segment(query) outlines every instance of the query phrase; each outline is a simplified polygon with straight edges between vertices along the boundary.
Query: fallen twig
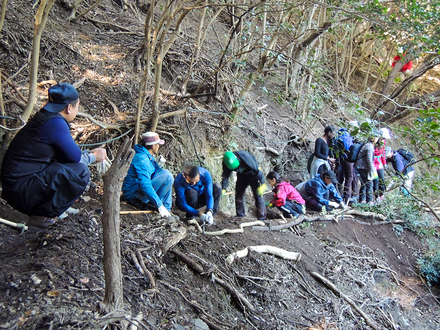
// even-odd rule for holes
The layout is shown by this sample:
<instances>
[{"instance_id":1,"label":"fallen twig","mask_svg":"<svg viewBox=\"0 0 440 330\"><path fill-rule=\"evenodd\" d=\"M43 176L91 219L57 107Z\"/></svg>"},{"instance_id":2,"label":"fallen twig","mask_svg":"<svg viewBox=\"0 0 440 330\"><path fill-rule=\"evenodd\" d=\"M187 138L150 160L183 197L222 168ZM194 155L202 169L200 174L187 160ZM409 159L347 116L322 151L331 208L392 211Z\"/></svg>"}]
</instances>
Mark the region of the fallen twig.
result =
<instances>
[{"instance_id":1,"label":"fallen twig","mask_svg":"<svg viewBox=\"0 0 440 330\"><path fill-rule=\"evenodd\" d=\"M155 288L156 286L156 284L154 278L152 274L147 268L143 260L143 257L139 249L137 250L136 251L136 255L140 265L145 274L148 276L150 283L151 288Z\"/></svg>"},{"instance_id":2,"label":"fallen twig","mask_svg":"<svg viewBox=\"0 0 440 330\"><path fill-rule=\"evenodd\" d=\"M356 310L362 317L371 328L376 329L374 330L380 329L378 325L364 312L357 306L353 300L352 300L346 295L339 290L333 283L323 276L315 272L311 272L311 275L316 279L322 282L323 283L342 298Z\"/></svg>"}]
</instances>

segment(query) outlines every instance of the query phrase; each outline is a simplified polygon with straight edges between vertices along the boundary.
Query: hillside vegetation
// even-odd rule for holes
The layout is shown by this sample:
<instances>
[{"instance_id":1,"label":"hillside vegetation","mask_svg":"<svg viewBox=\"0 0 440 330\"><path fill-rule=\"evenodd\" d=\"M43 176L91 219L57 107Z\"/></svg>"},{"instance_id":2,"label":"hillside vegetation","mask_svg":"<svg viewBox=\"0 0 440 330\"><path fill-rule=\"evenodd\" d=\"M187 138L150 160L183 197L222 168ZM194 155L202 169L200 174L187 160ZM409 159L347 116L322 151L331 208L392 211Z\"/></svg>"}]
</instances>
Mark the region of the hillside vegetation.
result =
<instances>
[{"instance_id":1,"label":"hillside vegetation","mask_svg":"<svg viewBox=\"0 0 440 330\"><path fill-rule=\"evenodd\" d=\"M313 149L313 143L327 125L346 126L350 120L357 120L367 130L387 126L393 133L392 147L412 149L417 159L417 174L412 198L403 198L394 189L382 205L357 210L381 215L384 222L369 217L345 214L304 219L301 224L274 231L245 228L241 234L205 235L186 223L169 223L153 215L135 214L121 216L121 246L124 298L104 312L96 307L104 298L103 245L102 240L103 180L94 170L91 187L74 206L78 211L46 231L20 233L7 226L0 225L1 274L0 328L11 329L92 329L137 327L147 329L373 329L435 329L440 327L439 292L425 281L435 284L439 272L438 217L432 212L437 204L440 126L438 122L440 93L439 1L354 2L350 1L184 1L69 1L41 0L33 3L20 0L2 0L0 22L0 61L1 79L0 112L1 159L16 131L47 101L47 88L62 81L76 85L81 97L81 111L71 127L76 142L84 148L103 144L113 160L124 137L131 137L135 143L143 131L156 131L167 141L160 151L167 160L166 167L176 176L187 163L201 165L209 169L218 183L221 173L221 157L226 150L249 150L255 155L265 173L275 169L295 184L307 179L306 161ZM297 262L251 251L248 256L228 264L225 260L232 253L254 245L270 245L302 254ZM222 199L221 210L212 231L239 227L234 217L234 195ZM16 222L27 222L27 217L12 209L1 199L0 217ZM266 228L284 224L278 213L270 211ZM246 221L254 221L253 198L250 193ZM341 291L330 290L318 276L324 276ZM401 73L401 67L413 60L413 71ZM392 60L400 53L402 59L391 68ZM121 202L122 210L134 211L132 207Z\"/></svg>"}]
</instances>

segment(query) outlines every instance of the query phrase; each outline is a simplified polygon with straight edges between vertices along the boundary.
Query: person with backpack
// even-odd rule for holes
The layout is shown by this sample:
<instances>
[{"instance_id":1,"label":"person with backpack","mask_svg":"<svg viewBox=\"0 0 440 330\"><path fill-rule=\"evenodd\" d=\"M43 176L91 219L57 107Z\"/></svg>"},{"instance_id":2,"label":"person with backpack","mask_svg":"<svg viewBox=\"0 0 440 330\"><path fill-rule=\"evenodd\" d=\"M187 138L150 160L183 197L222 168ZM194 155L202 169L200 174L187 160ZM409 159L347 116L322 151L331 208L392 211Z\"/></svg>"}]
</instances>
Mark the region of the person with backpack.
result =
<instances>
[{"instance_id":1,"label":"person with backpack","mask_svg":"<svg viewBox=\"0 0 440 330\"><path fill-rule=\"evenodd\" d=\"M318 138L315 142L315 148L313 162L312 160L310 171L310 176L313 180L313 178L327 170L331 169L330 163L334 163L335 159L329 156L329 146L330 142L334 136L336 128L331 125L325 127L323 136Z\"/></svg>"},{"instance_id":2,"label":"person with backpack","mask_svg":"<svg viewBox=\"0 0 440 330\"><path fill-rule=\"evenodd\" d=\"M404 189L403 186L401 190L406 196L408 193L408 191L411 191L413 178L415 173L414 167L410 164L414 162L414 155L410 152L404 149L400 149L396 151L389 146L385 148L385 155L387 160L393 167L396 173L397 174L401 174L405 180L404 185Z\"/></svg>"},{"instance_id":3,"label":"person with backpack","mask_svg":"<svg viewBox=\"0 0 440 330\"><path fill-rule=\"evenodd\" d=\"M297 190L291 185L289 181L281 177L277 172L273 171L267 174L266 179L269 184L273 187L274 196L272 200L269 204L269 208L274 205L281 211L282 211L284 216L287 217L291 216L295 218L300 214L305 214L305 202Z\"/></svg>"},{"instance_id":4,"label":"person with backpack","mask_svg":"<svg viewBox=\"0 0 440 330\"><path fill-rule=\"evenodd\" d=\"M374 166L377 172L378 177L373 180L373 189L375 196L377 202L380 203L383 199L385 197L384 194L386 188L385 184L385 180L384 173L386 165L385 148L385 140L390 138L389 130L383 127L380 131L382 135L382 138L378 140L375 144L374 157Z\"/></svg>"},{"instance_id":5,"label":"person with backpack","mask_svg":"<svg viewBox=\"0 0 440 330\"><path fill-rule=\"evenodd\" d=\"M373 178L378 175L374 166L373 158L374 154L374 143L377 141L378 137L371 136L368 140L361 148L354 166L355 166L360 176L361 185L359 192L359 199L360 203L373 203Z\"/></svg>"},{"instance_id":6,"label":"person with backpack","mask_svg":"<svg viewBox=\"0 0 440 330\"><path fill-rule=\"evenodd\" d=\"M347 204L352 200L352 196L357 199L358 184L356 173L354 169L354 163L349 161L348 157L349 155L350 148L353 144L353 139L350 134L346 128L341 128L338 133L338 136L335 145L335 153L337 158L340 165L340 171L338 171L337 175L339 183L339 191L342 191L343 198L345 203Z\"/></svg>"}]
</instances>

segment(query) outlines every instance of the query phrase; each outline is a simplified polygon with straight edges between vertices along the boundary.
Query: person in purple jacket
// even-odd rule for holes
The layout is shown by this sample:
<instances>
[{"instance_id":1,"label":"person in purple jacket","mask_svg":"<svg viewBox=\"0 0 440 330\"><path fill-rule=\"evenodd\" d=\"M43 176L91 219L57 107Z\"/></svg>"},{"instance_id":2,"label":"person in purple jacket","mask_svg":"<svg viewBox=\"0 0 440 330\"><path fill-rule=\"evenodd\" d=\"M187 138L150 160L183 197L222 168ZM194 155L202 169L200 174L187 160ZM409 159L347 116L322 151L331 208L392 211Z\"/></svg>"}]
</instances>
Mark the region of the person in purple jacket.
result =
<instances>
[{"instance_id":1,"label":"person in purple jacket","mask_svg":"<svg viewBox=\"0 0 440 330\"><path fill-rule=\"evenodd\" d=\"M99 148L89 151L82 152L73 139L70 133L70 124L75 118L79 110L79 94L73 85L66 83L60 83L49 88L48 92L49 100L17 134L12 141L4 157L1 170L2 196L12 207L30 216L29 226L45 228L55 223L57 217L65 211L79 198L86 188L90 180L89 164L96 161L104 161L106 154L105 149Z\"/></svg>"},{"instance_id":2,"label":"person in purple jacket","mask_svg":"<svg viewBox=\"0 0 440 330\"><path fill-rule=\"evenodd\" d=\"M194 219L194 217L198 216L205 220L209 224L213 224L213 217L218 211L221 194L221 187L219 183L213 183L211 174L204 168L191 165L185 167L182 173L178 174L174 181L174 187L176 194L176 198L175 202L177 207L181 210L186 212L186 219ZM197 210L206 205L206 209L205 212Z\"/></svg>"}]
</instances>

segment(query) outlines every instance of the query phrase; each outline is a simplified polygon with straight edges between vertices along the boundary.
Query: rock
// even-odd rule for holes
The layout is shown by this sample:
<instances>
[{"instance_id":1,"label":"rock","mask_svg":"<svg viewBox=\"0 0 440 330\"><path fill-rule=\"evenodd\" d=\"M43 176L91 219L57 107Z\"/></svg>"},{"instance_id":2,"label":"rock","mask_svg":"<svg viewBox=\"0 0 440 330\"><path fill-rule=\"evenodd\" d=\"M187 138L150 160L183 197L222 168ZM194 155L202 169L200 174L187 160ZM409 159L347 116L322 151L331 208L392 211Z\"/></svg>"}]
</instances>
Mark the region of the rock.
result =
<instances>
[{"instance_id":1,"label":"rock","mask_svg":"<svg viewBox=\"0 0 440 330\"><path fill-rule=\"evenodd\" d=\"M205 330L209 330L209 328L207 324L200 319L192 319L191 322L195 325L196 329Z\"/></svg>"}]
</instances>

